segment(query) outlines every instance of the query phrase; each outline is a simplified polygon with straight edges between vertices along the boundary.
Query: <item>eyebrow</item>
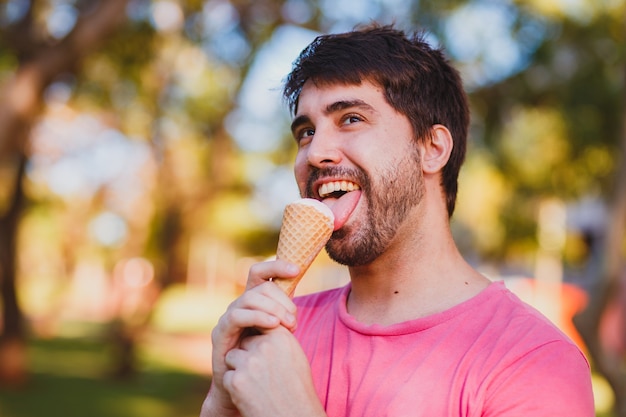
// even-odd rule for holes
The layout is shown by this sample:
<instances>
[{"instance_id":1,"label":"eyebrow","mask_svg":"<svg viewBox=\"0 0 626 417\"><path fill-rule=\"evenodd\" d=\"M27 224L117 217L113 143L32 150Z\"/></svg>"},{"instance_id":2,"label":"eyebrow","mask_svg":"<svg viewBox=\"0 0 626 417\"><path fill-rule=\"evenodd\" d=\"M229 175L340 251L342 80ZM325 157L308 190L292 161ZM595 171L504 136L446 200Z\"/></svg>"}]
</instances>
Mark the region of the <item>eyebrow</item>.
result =
<instances>
[{"instance_id":1,"label":"eyebrow","mask_svg":"<svg viewBox=\"0 0 626 417\"><path fill-rule=\"evenodd\" d=\"M373 107L364 101L360 99L355 99L351 100L342 100L329 104L326 108L324 113L329 114L349 108L358 108L369 111L374 111Z\"/></svg>"},{"instance_id":2,"label":"eyebrow","mask_svg":"<svg viewBox=\"0 0 626 417\"><path fill-rule=\"evenodd\" d=\"M295 137L296 135L296 131L298 127L305 124L310 123L310 119L307 115L302 115L297 117L292 121L291 126L291 131L293 136Z\"/></svg>"},{"instance_id":3,"label":"eyebrow","mask_svg":"<svg viewBox=\"0 0 626 417\"><path fill-rule=\"evenodd\" d=\"M352 108L357 108L368 111L373 112L377 112L374 108L366 102L360 99L354 99L352 100L340 100L332 103L326 106L323 112L327 115L347 109ZM296 117L291 124L291 132L295 137L295 132L297 128L301 125L305 124L310 123L311 119L306 115L301 115Z\"/></svg>"}]
</instances>

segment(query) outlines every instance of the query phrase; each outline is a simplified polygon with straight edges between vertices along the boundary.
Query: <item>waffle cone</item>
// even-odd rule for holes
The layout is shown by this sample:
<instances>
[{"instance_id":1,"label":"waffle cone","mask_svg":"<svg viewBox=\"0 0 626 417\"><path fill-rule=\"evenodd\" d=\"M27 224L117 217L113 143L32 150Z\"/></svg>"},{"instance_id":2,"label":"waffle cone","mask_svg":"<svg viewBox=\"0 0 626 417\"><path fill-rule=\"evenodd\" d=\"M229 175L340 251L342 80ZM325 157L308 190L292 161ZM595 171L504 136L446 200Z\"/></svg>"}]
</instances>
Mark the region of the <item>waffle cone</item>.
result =
<instances>
[{"instance_id":1,"label":"waffle cone","mask_svg":"<svg viewBox=\"0 0 626 417\"><path fill-rule=\"evenodd\" d=\"M276 278L272 280L287 294L292 295L296 287L316 257L327 242L333 232L334 220L332 211L321 202L311 199L302 199L288 205L284 212L277 250L277 258L291 262L301 267L299 275L293 279L284 279Z\"/></svg>"}]
</instances>

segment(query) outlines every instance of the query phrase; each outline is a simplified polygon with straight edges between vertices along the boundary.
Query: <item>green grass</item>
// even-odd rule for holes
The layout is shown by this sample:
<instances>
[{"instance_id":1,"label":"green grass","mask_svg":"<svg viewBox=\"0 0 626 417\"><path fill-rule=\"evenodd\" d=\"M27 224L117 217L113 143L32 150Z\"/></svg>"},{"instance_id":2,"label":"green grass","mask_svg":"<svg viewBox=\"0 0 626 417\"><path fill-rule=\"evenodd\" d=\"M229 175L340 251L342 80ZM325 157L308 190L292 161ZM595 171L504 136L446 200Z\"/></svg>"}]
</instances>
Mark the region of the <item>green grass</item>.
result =
<instances>
[{"instance_id":1,"label":"green grass","mask_svg":"<svg viewBox=\"0 0 626 417\"><path fill-rule=\"evenodd\" d=\"M117 381L108 377L110 356L102 343L96 340L78 339L34 340L29 347L30 378L26 386L19 389L0 389L0 416L5 417L141 417L185 417L198 416L202 400L209 385L208 378L180 370L168 368L155 364L142 362L139 374L133 379L126 381Z\"/></svg>"}]
</instances>

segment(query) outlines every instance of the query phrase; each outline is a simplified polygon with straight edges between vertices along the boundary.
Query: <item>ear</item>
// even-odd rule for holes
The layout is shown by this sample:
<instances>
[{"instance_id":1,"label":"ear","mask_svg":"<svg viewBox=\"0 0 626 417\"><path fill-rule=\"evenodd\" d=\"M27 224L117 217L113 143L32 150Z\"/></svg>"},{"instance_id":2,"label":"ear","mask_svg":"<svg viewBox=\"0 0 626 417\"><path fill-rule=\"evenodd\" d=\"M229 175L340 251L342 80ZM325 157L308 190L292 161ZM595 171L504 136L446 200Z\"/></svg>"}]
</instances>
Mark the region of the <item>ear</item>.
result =
<instances>
[{"instance_id":1,"label":"ear","mask_svg":"<svg viewBox=\"0 0 626 417\"><path fill-rule=\"evenodd\" d=\"M453 142L451 134L445 126L438 124L432 126L429 136L425 138L422 144L422 169L425 174L434 174L442 170L449 160L453 146Z\"/></svg>"}]
</instances>

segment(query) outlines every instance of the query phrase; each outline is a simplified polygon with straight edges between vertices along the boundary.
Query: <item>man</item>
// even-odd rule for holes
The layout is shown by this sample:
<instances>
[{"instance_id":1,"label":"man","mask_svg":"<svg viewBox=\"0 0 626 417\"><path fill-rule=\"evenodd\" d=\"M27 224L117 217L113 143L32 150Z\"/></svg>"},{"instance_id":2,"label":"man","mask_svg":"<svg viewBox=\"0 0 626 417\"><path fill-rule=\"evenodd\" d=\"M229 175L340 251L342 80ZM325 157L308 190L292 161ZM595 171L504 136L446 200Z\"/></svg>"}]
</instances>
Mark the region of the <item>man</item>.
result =
<instances>
[{"instance_id":1,"label":"man","mask_svg":"<svg viewBox=\"0 0 626 417\"><path fill-rule=\"evenodd\" d=\"M298 298L293 301L270 282L273 277L289 278L297 275L297 267L279 260L256 264L250 269L247 292L233 302L213 332L213 382L200 416L376 416L536 416L590 417L594 415L589 365L577 347L533 309L523 304L500 283L492 283L468 265L454 245L449 223L455 205L459 169L464 157L470 113L460 78L439 50L431 48L419 34L409 38L391 27L374 26L349 33L319 37L302 52L286 82L284 93L294 114L292 130L298 146L294 173L302 195L324 201L336 214L335 230L326 248L332 258L350 268L349 286Z\"/></svg>"}]
</instances>

